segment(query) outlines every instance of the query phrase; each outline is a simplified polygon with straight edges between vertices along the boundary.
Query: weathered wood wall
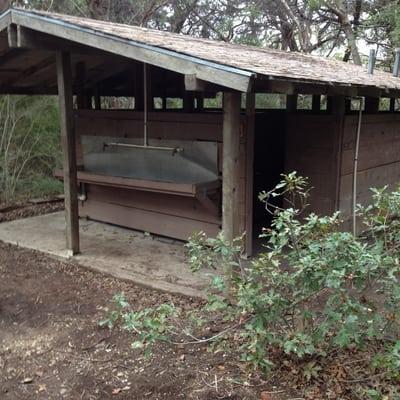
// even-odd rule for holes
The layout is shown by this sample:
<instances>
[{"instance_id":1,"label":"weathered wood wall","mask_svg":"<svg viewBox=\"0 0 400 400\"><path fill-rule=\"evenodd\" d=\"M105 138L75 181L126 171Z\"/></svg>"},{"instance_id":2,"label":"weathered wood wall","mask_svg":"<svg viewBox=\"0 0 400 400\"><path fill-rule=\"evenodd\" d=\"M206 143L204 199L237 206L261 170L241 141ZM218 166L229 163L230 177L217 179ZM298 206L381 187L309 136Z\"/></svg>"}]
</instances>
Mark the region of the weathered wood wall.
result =
<instances>
[{"instance_id":1,"label":"weathered wood wall","mask_svg":"<svg viewBox=\"0 0 400 400\"><path fill-rule=\"evenodd\" d=\"M313 187L311 193L309 210L319 214L328 214L335 210L339 150L338 147L339 143L340 127L336 115L331 115L297 114L288 114L287 123L285 167L285 172L297 171L301 175L309 178L310 185Z\"/></svg>"},{"instance_id":2,"label":"weathered wood wall","mask_svg":"<svg viewBox=\"0 0 400 400\"><path fill-rule=\"evenodd\" d=\"M357 181L357 202L363 204L368 204L371 199L370 187L381 187L385 185L393 186L400 183L400 115L390 113L382 113L380 114L363 115L360 138ZM347 115L345 119L343 135L343 141L340 166L340 177L339 208L345 217L350 217L352 210L352 181L354 161L357 121L357 115Z\"/></svg>"},{"instance_id":3,"label":"weathered wood wall","mask_svg":"<svg viewBox=\"0 0 400 400\"><path fill-rule=\"evenodd\" d=\"M80 216L89 217L93 219L175 238L185 240L195 232L203 231L210 236L215 236L221 228L220 201L220 189L212 190L209 198L205 198L181 196L177 194L149 192L125 187L113 187L91 182L85 184L86 200L80 204ZM189 141L197 140L219 142L221 148L222 134L222 114L195 114L179 112L149 112L148 130L149 138ZM143 138L143 112L119 110L75 110L76 135L80 136L87 135L123 138Z\"/></svg>"},{"instance_id":4,"label":"weathered wood wall","mask_svg":"<svg viewBox=\"0 0 400 400\"><path fill-rule=\"evenodd\" d=\"M219 216L212 213L195 198L159 193L146 192L120 188L114 188L89 184L86 189L87 201L81 203L79 215L97 220L174 238L186 240L195 232L203 231L210 236L215 236L220 229L221 222Z\"/></svg>"},{"instance_id":5,"label":"weathered wood wall","mask_svg":"<svg viewBox=\"0 0 400 400\"><path fill-rule=\"evenodd\" d=\"M287 121L286 154L285 171L289 172L293 170L298 171L301 175L309 177L311 186L315 189L311 191L310 210L320 214L328 214L340 209L345 220L344 228L349 228L350 218L352 210L353 171L357 124L357 115L347 115L341 120L335 115L290 114ZM388 113L364 114L362 122L358 166L357 203L368 204L371 200L371 187L381 187L385 185L392 187L400 183L400 115Z\"/></svg>"},{"instance_id":6,"label":"weathered wood wall","mask_svg":"<svg viewBox=\"0 0 400 400\"><path fill-rule=\"evenodd\" d=\"M163 111L159 112L149 112L148 121L148 132L149 138L166 139L191 140L205 140L222 142L222 113L190 113ZM80 135L114 136L119 137L143 137L143 112L126 110L76 110L75 115L76 133Z\"/></svg>"}]
</instances>

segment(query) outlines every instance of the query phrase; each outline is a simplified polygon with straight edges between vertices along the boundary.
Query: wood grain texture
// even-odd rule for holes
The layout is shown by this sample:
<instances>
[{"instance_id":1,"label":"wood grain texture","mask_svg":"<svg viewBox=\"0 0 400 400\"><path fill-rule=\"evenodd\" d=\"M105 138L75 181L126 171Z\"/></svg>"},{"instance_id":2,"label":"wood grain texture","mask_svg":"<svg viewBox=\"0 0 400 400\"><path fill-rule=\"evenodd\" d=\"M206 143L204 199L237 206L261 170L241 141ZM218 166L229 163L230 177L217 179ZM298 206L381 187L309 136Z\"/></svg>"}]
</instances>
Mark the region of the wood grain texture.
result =
<instances>
[{"instance_id":1,"label":"wood grain texture","mask_svg":"<svg viewBox=\"0 0 400 400\"><path fill-rule=\"evenodd\" d=\"M225 237L228 241L232 241L236 237L240 235L241 218L240 205L240 172L239 168L240 162L240 123L241 101L241 96L239 92L224 92L223 108L224 112L223 119L223 156L222 179L222 226Z\"/></svg>"},{"instance_id":2,"label":"wood grain texture","mask_svg":"<svg viewBox=\"0 0 400 400\"><path fill-rule=\"evenodd\" d=\"M196 140L222 141L222 114L210 114L206 113L202 114L177 112L149 112L148 121L148 130L149 138L165 139ZM128 137L143 137L143 112L138 111L106 110L77 110L75 114L77 134L82 135Z\"/></svg>"},{"instance_id":3,"label":"wood grain texture","mask_svg":"<svg viewBox=\"0 0 400 400\"><path fill-rule=\"evenodd\" d=\"M345 92L350 87L400 90L399 80L388 73L377 70L370 76L364 67L328 58L256 47L197 38L144 28L45 12L21 12L14 10L11 19L16 23L24 26L88 45L185 74L194 74L200 79L242 91L251 91L251 79L247 76L227 70L221 66L234 68L240 71L255 73L261 80L272 77L296 82L321 83L321 91L324 84L329 86L342 85ZM210 67L199 61L206 60L215 66Z\"/></svg>"},{"instance_id":4,"label":"wood grain texture","mask_svg":"<svg viewBox=\"0 0 400 400\"><path fill-rule=\"evenodd\" d=\"M366 205L371 202L372 194L370 188L375 187L381 187L387 184L391 189L400 183L400 116L395 114L382 114L368 115L362 117L358 163L357 186L357 202ZM347 218L351 216L352 199L352 183L355 147L357 123L357 116L346 116L345 120L343 145L341 161L340 209L344 217Z\"/></svg>"},{"instance_id":5,"label":"wood grain texture","mask_svg":"<svg viewBox=\"0 0 400 400\"><path fill-rule=\"evenodd\" d=\"M164 214L156 211L139 209L118 204L105 202L94 200L88 200L81 205L80 210L80 215L85 216L98 221L106 222L138 230L179 239L186 240L195 233L202 231L211 237L215 237L220 229L219 224L200 221L170 214Z\"/></svg>"},{"instance_id":6,"label":"wood grain texture","mask_svg":"<svg viewBox=\"0 0 400 400\"><path fill-rule=\"evenodd\" d=\"M74 254L78 254L80 249L79 242L79 230L77 177L76 154L76 149L74 127L72 85L71 60L69 53L57 53L57 70L60 118L61 138L63 154L63 172L65 201L66 233L67 249Z\"/></svg>"}]
</instances>

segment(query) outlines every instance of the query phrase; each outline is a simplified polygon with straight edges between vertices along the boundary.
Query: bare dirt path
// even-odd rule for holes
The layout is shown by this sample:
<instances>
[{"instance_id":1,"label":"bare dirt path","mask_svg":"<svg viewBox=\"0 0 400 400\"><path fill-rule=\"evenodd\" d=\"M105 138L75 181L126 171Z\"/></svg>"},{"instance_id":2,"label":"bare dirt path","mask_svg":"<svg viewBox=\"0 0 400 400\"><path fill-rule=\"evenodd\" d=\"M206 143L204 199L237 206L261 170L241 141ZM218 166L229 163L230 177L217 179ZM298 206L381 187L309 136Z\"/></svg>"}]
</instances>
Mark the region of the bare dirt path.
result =
<instances>
[{"instance_id":1,"label":"bare dirt path","mask_svg":"<svg viewBox=\"0 0 400 400\"><path fill-rule=\"evenodd\" d=\"M204 347L181 348L165 345L156 348L152 360L144 359L140 351L130 348L131 338L127 332L116 331L112 332L98 327L98 322L104 314L102 307L110 304L110 300L115 293L124 292L132 305L140 308L169 301L183 308L199 307L198 300L169 295L146 289L54 260L35 252L0 243L0 371L0 399L7 399L156 399L259 399L260 388L246 387L240 382L241 372L236 364L225 359L222 354L209 353Z\"/></svg>"}]
</instances>

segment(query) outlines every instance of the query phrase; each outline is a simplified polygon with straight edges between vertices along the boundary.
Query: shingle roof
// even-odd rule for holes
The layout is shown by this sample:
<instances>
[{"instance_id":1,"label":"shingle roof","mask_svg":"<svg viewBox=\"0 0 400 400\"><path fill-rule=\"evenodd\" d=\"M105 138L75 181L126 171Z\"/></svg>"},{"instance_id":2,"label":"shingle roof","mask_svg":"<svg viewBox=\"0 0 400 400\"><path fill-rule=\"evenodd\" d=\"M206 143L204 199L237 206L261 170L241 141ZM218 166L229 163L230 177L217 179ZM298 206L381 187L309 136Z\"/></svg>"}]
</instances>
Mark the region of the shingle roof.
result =
<instances>
[{"instance_id":1,"label":"shingle roof","mask_svg":"<svg viewBox=\"0 0 400 400\"><path fill-rule=\"evenodd\" d=\"M186 61L196 63L207 63L207 68L215 69L216 73L226 70L241 76L259 79L275 79L335 86L336 85L367 88L377 88L385 91L400 90L400 78L393 77L391 74L377 70L371 75L367 73L365 68L348 63L321 57L257 47L210 40L139 27L52 13L33 11L12 10L12 22L29 25L29 21L40 20L49 24L53 24L55 28L50 34L56 34L56 28L60 27L69 30L70 34L66 38L79 42L80 38L71 36L71 32L78 31L104 38L116 39L121 43L155 52L154 61L160 63L157 59L157 54L161 57L170 56L187 57ZM209 75L210 81L223 85L222 78ZM207 74L199 74L200 79L207 80ZM34 25L32 29L37 29L39 25ZM198 73L195 67L192 72Z\"/></svg>"}]
</instances>

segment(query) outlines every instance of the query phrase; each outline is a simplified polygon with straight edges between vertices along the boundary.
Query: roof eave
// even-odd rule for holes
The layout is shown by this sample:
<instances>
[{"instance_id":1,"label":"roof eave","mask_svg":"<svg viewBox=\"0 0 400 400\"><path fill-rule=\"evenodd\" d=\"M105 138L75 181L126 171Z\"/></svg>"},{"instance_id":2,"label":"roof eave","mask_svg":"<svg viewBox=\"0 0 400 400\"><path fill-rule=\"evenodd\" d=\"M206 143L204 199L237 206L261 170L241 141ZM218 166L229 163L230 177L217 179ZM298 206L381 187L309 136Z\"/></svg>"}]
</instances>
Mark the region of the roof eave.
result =
<instances>
[{"instance_id":1,"label":"roof eave","mask_svg":"<svg viewBox=\"0 0 400 400\"><path fill-rule=\"evenodd\" d=\"M12 11L13 10L9 9L0 15L0 32L6 29L11 23L12 19L11 15Z\"/></svg>"},{"instance_id":2,"label":"roof eave","mask_svg":"<svg viewBox=\"0 0 400 400\"><path fill-rule=\"evenodd\" d=\"M88 46L121 56L143 62L180 73L195 75L199 79L225 87L243 92L251 91L256 74L252 72L219 64L170 50L118 37L56 19L21 10L11 9L0 20L4 27L11 23L34 30L78 43L83 43Z\"/></svg>"}]
</instances>

